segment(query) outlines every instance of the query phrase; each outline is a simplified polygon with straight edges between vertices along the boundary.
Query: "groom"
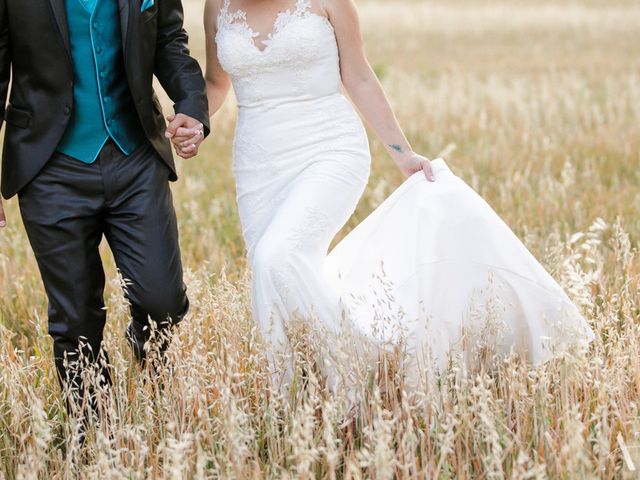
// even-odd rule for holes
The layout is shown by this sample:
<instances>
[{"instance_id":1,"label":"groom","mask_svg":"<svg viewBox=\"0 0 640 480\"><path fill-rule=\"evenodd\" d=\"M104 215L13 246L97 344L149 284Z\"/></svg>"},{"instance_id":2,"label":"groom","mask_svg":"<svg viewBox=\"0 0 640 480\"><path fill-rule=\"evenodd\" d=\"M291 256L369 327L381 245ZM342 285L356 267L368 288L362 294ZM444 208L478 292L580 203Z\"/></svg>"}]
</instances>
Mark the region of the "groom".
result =
<instances>
[{"instance_id":1,"label":"groom","mask_svg":"<svg viewBox=\"0 0 640 480\"><path fill-rule=\"evenodd\" d=\"M61 382L75 392L84 392L78 361L99 362L106 316L103 298L105 279L98 246L105 236L126 285L126 294L131 306L131 320L126 334L137 358L143 362L151 320L161 328L179 323L189 307L183 280L176 219L169 182L177 179L168 137L180 127L198 132L200 138L189 148L178 151L185 159L194 156L203 137L208 133L208 109L203 77L197 62L189 56L181 0L0 0L0 113L6 122L2 175L2 194L6 199L18 194L22 218L37 260L49 302L49 332L54 341L55 362ZM152 86L154 74L173 101L175 112L168 130ZM109 382L107 363L101 361L102 378ZM0 227L6 225L0 199ZM10 102L5 108L11 78Z\"/></svg>"}]
</instances>

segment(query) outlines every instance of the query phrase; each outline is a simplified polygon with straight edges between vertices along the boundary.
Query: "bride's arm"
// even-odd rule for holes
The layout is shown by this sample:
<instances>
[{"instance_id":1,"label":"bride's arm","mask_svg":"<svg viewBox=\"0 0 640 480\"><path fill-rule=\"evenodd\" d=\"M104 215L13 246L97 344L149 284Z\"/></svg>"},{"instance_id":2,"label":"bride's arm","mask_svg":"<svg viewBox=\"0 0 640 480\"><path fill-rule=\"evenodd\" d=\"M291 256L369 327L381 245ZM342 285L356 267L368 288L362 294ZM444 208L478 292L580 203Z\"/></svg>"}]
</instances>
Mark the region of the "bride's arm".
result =
<instances>
[{"instance_id":1,"label":"bride's arm","mask_svg":"<svg viewBox=\"0 0 640 480\"><path fill-rule=\"evenodd\" d=\"M384 143L389 153L406 176L422 170L430 181L434 179L429 161L425 157L414 153L399 124L381 85L371 67L365 54L357 10L352 0L324 0L324 8L335 31L340 53L340 64L342 81L349 95L378 138Z\"/></svg>"},{"instance_id":2,"label":"bride's arm","mask_svg":"<svg viewBox=\"0 0 640 480\"><path fill-rule=\"evenodd\" d=\"M217 18L220 7L220 0L206 0L204 12L205 43L206 45L206 70L205 74L206 88L209 106L209 115L212 116L220 109L224 102L228 93L230 86L230 79L219 63L217 55L217 45L214 40L217 32Z\"/></svg>"}]
</instances>

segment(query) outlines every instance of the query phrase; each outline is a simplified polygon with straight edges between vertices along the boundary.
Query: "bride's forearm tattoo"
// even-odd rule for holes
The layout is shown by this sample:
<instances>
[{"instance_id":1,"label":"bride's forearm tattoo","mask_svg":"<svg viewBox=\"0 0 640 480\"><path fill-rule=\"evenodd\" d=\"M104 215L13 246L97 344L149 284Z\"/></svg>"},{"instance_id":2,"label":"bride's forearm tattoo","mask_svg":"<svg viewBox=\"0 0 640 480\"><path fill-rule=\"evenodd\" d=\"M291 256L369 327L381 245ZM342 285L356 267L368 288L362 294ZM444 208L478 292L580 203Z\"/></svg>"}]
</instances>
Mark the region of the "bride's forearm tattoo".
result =
<instances>
[{"instance_id":1,"label":"bride's forearm tattoo","mask_svg":"<svg viewBox=\"0 0 640 480\"><path fill-rule=\"evenodd\" d=\"M397 144L392 144L388 145L391 149L399 153L403 153L403 150L401 146Z\"/></svg>"}]
</instances>

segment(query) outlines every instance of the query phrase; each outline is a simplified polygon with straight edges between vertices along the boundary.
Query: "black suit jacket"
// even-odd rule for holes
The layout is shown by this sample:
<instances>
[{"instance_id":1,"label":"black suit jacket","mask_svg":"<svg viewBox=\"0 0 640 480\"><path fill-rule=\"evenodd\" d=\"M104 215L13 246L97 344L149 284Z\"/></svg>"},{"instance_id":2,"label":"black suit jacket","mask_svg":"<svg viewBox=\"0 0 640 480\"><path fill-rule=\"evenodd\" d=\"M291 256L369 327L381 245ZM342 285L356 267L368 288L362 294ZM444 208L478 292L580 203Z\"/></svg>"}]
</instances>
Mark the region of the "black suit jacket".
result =
<instances>
[{"instance_id":1,"label":"black suit jacket","mask_svg":"<svg viewBox=\"0 0 640 480\"><path fill-rule=\"evenodd\" d=\"M73 73L65 5L64 0L0 0L0 119L7 121L2 166L2 195L6 198L12 197L31 181L51 157L64 133L73 107ZM136 110L148 140L173 172L171 180L177 179L170 143L164 136L166 125L158 100L153 90L152 83L154 74L174 103L175 112L189 115L205 125L205 133L209 132L208 111L204 80L198 63L190 56L187 44L188 38L183 26L183 12L181 0L155 0L155 6L141 13L141 0L112 0L119 2L125 68ZM11 89L9 104L5 107L11 77Z\"/></svg>"}]
</instances>

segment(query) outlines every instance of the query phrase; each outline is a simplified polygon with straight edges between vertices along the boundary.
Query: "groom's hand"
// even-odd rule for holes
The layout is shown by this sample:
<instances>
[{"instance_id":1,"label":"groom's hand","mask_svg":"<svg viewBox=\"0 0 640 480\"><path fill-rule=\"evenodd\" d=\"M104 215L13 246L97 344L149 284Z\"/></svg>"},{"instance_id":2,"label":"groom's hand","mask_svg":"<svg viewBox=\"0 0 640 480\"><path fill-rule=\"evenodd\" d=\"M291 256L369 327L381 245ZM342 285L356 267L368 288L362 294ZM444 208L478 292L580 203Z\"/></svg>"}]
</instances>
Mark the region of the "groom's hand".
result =
<instances>
[{"instance_id":1,"label":"groom's hand","mask_svg":"<svg viewBox=\"0 0 640 480\"><path fill-rule=\"evenodd\" d=\"M171 139L177 154L184 159L188 159L197 155L199 147L204 139L204 132L202 123L195 119L186 115L180 113L175 115L169 115L167 119L169 123L165 135L167 138Z\"/></svg>"},{"instance_id":2,"label":"groom's hand","mask_svg":"<svg viewBox=\"0 0 640 480\"><path fill-rule=\"evenodd\" d=\"M3 207L2 199L0 197L0 228L2 228L6 227L6 218Z\"/></svg>"}]
</instances>

